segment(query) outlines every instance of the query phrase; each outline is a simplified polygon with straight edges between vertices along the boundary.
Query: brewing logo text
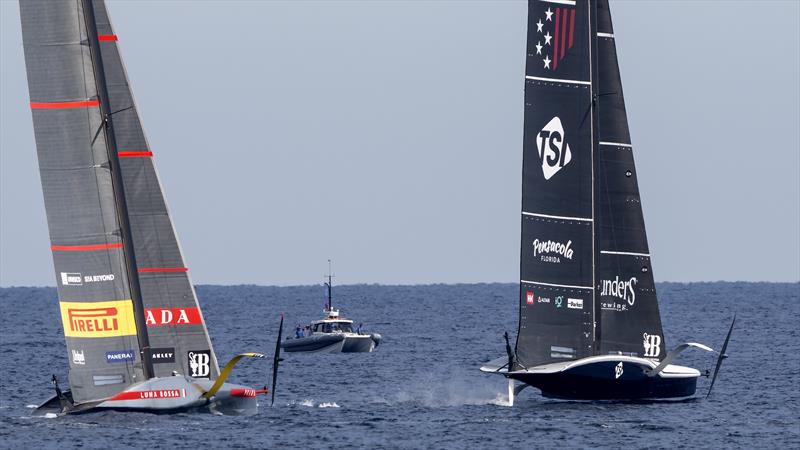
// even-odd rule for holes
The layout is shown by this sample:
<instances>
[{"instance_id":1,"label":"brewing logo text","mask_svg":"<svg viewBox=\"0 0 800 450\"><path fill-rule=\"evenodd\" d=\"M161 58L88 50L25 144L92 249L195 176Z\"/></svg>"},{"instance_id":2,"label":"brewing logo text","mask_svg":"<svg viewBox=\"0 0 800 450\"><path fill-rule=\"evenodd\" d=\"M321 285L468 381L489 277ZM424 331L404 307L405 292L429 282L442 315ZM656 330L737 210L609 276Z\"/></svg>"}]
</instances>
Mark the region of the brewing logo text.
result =
<instances>
[{"instance_id":1,"label":"brewing logo text","mask_svg":"<svg viewBox=\"0 0 800 450\"><path fill-rule=\"evenodd\" d=\"M633 306L635 302L635 292L634 287L638 282L637 278L633 277L626 281L620 279L617 275L614 280L601 280L602 286L601 296L613 296L627 301L628 305Z\"/></svg>"}]
</instances>

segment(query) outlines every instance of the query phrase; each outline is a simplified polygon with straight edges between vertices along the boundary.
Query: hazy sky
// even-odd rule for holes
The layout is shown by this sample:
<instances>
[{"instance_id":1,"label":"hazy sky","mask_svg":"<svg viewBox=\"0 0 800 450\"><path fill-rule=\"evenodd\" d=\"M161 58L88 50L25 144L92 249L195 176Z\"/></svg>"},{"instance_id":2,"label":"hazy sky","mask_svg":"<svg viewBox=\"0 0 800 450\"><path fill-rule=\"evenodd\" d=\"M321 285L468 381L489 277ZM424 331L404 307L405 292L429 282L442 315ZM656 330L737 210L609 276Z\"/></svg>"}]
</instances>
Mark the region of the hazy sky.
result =
<instances>
[{"instance_id":1,"label":"hazy sky","mask_svg":"<svg viewBox=\"0 0 800 450\"><path fill-rule=\"evenodd\" d=\"M406 283L516 281L518 276L526 4L520 1L172 2L109 1L109 9L185 256L195 283L307 284L320 282L330 257L339 283ZM657 281L734 280L796 280L800 279L800 3L795 1L630 1L612 1L612 12L653 266ZM17 1L1 0L0 11L0 285L55 285L29 107Z\"/></svg>"}]
</instances>

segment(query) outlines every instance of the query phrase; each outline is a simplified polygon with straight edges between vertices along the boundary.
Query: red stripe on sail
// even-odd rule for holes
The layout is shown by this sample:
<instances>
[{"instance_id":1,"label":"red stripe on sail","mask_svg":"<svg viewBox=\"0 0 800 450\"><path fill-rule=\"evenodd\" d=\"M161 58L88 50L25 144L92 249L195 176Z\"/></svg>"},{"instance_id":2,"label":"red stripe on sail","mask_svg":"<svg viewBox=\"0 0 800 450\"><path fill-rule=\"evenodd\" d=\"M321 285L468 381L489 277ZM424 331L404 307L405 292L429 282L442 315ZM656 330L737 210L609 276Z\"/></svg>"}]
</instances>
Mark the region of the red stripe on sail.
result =
<instances>
[{"instance_id":1,"label":"red stripe on sail","mask_svg":"<svg viewBox=\"0 0 800 450\"><path fill-rule=\"evenodd\" d=\"M98 35L98 40L101 41L118 41L118 39L117 35L112 34L110 35Z\"/></svg>"},{"instance_id":2,"label":"red stripe on sail","mask_svg":"<svg viewBox=\"0 0 800 450\"><path fill-rule=\"evenodd\" d=\"M571 9L570 20L569 43L568 41L569 48L572 48L573 44L574 31L575 15L575 9Z\"/></svg>"},{"instance_id":3,"label":"red stripe on sail","mask_svg":"<svg viewBox=\"0 0 800 450\"><path fill-rule=\"evenodd\" d=\"M99 106L99 100L86 100L84 101L53 102L30 102L30 107L33 109L66 109L70 108L93 107Z\"/></svg>"},{"instance_id":4,"label":"red stripe on sail","mask_svg":"<svg viewBox=\"0 0 800 450\"><path fill-rule=\"evenodd\" d=\"M153 153L150 151L119 151L118 154L119 158L140 157L152 157Z\"/></svg>"},{"instance_id":5,"label":"red stripe on sail","mask_svg":"<svg viewBox=\"0 0 800 450\"><path fill-rule=\"evenodd\" d=\"M80 245L51 245L51 249L55 251L86 251L101 250L122 248L124 244L120 243L113 243L109 244Z\"/></svg>"},{"instance_id":6,"label":"red stripe on sail","mask_svg":"<svg viewBox=\"0 0 800 450\"><path fill-rule=\"evenodd\" d=\"M568 11L566 8L561 11L563 12L562 17L561 47L561 51L560 58L563 59L565 55L566 45L566 35L567 37L566 28Z\"/></svg>"},{"instance_id":7,"label":"red stripe on sail","mask_svg":"<svg viewBox=\"0 0 800 450\"><path fill-rule=\"evenodd\" d=\"M556 70L558 63L559 37L560 25L559 21L560 15L560 8L556 8L555 13L555 34L553 39L554 41L554 49L553 66L553 70Z\"/></svg>"},{"instance_id":8,"label":"red stripe on sail","mask_svg":"<svg viewBox=\"0 0 800 450\"><path fill-rule=\"evenodd\" d=\"M189 268L185 267L157 267L153 268L138 268L138 273L153 273L174 272L187 272Z\"/></svg>"}]
</instances>

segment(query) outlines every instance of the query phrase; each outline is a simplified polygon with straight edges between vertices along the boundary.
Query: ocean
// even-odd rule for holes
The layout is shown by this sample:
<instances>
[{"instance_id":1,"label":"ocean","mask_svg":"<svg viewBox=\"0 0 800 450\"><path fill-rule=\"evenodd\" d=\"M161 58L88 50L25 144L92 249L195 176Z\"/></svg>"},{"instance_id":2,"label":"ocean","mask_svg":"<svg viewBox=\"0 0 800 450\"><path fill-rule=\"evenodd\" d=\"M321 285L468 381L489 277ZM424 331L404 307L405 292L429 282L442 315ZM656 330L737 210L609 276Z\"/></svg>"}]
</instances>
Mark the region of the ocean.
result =
<instances>
[{"instance_id":1,"label":"ocean","mask_svg":"<svg viewBox=\"0 0 800 450\"><path fill-rule=\"evenodd\" d=\"M53 418L30 417L31 408L51 394L51 373L66 381L68 364L54 288L0 288L0 368L0 448L89 448L209 449L226 448L554 448L623 447L638 448L709 447L734 448L799 448L800 438L800 283L658 283L661 311L668 348L689 340L720 348L734 313L739 314L725 362L710 399L704 398L710 379L700 377L697 399L679 402L633 403L555 401L541 397L536 389L527 389L517 397L515 407L507 407L505 380L478 372L481 363L504 355L503 331L517 332L517 284L474 284L403 286L355 285L334 287L334 305L368 331L382 333L384 342L372 354L286 354L279 377L275 406L263 399L257 416L227 417L199 414L163 415L109 412ZM242 351L273 352L280 313L285 313L287 329L322 316L323 290L321 286L273 287L245 286L198 286L197 291L217 355L221 362ZM272 359L242 361L232 376L232 381L259 387L266 383ZM690 349L677 363L713 371L715 356Z\"/></svg>"}]
</instances>

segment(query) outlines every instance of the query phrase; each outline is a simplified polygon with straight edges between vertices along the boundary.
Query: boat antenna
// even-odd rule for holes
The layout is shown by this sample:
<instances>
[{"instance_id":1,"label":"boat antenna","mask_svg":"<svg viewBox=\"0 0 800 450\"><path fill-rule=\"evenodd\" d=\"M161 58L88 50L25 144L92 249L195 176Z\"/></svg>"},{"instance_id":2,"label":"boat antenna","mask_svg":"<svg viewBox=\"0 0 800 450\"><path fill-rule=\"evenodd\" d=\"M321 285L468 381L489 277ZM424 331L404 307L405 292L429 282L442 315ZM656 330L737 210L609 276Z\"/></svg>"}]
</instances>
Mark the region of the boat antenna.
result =
<instances>
[{"instance_id":1,"label":"boat antenna","mask_svg":"<svg viewBox=\"0 0 800 450\"><path fill-rule=\"evenodd\" d=\"M332 276L331 263L331 259L328 259L328 264L329 268L327 277L328 279L327 283L325 283L327 288L328 312L332 311Z\"/></svg>"}]
</instances>

